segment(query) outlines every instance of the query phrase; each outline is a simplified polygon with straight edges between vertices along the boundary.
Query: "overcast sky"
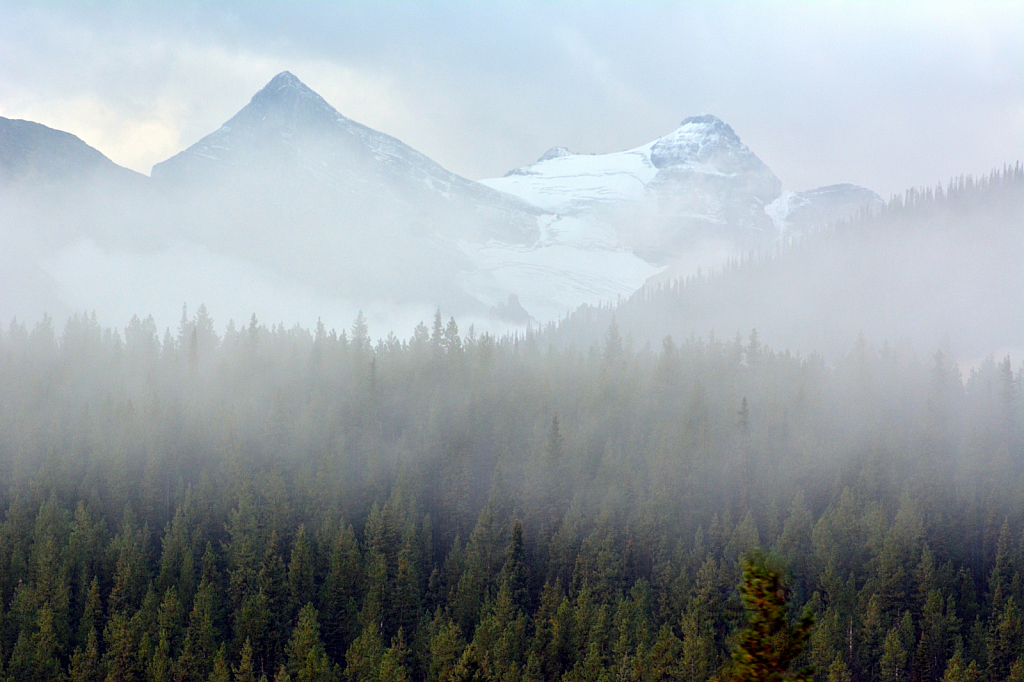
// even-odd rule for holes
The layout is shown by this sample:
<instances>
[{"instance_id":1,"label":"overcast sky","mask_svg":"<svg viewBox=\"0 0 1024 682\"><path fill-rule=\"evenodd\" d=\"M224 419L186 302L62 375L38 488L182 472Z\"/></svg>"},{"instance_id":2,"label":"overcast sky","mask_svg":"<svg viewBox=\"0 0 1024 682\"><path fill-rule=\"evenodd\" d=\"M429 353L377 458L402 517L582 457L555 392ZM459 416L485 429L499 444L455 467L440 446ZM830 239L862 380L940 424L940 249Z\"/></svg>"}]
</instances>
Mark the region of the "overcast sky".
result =
<instances>
[{"instance_id":1,"label":"overcast sky","mask_svg":"<svg viewBox=\"0 0 1024 682\"><path fill-rule=\"evenodd\" d=\"M725 2L203 2L0 2L0 116L33 120L74 133L122 165L143 172L219 127L277 72L290 70L348 117L400 138L455 172L474 179L496 176L533 161L551 146L563 145L580 152L609 152L635 147L670 131L686 116L707 112L723 118L791 190L849 181L888 194L1024 159L1024 2L945 3Z\"/></svg>"}]
</instances>

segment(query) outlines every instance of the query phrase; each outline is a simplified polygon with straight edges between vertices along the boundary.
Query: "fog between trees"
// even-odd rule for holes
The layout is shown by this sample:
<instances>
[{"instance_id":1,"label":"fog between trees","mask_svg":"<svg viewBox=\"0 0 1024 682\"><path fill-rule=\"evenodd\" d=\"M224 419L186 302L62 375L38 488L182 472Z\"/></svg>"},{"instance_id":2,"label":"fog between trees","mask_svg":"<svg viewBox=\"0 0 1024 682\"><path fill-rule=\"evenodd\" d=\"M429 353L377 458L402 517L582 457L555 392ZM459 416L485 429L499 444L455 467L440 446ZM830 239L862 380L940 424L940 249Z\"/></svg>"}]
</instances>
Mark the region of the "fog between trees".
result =
<instances>
[{"instance_id":1,"label":"fog between trees","mask_svg":"<svg viewBox=\"0 0 1024 682\"><path fill-rule=\"evenodd\" d=\"M973 363L996 351L1024 354L1024 267L1024 168L1019 163L978 178L959 177L945 186L909 191L888 201L878 213L870 212L818 232L782 241L771 252L752 252L721 269L679 279L651 284L628 300L608 308L583 307L569 315L549 338L554 342L586 346L600 339L613 317L639 343L658 344L665 337L707 336L709 329L726 336L755 329L773 347L823 355L830 359L848 351L852 339L863 333L871 343L908 343L921 352L940 348L949 356Z\"/></svg>"},{"instance_id":2,"label":"fog between trees","mask_svg":"<svg viewBox=\"0 0 1024 682\"><path fill-rule=\"evenodd\" d=\"M883 214L710 276L650 291L609 311L581 311L556 327L506 336L478 335L439 314L404 340L393 334L374 343L362 314L343 332L250 322L219 333L209 310L186 311L173 334L138 316L120 330L102 328L90 314L28 326L13 321L0 335L0 674L11 680L403 680L708 680L723 674L742 618L739 559L759 546L790 568L795 613L807 606L816 620L798 667L815 666L815 680L1024 680L1024 364L994 354L965 371L946 350L834 327L827 354L773 349L773 333L683 334L645 343L655 324L696 324L740 290L771 298L789 273L842 245L897 242L891 233L966 210L981 234L1019 245L1020 224L996 219L1018 215L1022 173L1018 168L942 195L891 203ZM971 333L1004 346L1020 328L1019 310L1001 309ZM992 291L999 301L1022 293Z\"/></svg>"},{"instance_id":3,"label":"fog between trees","mask_svg":"<svg viewBox=\"0 0 1024 682\"><path fill-rule=\"evenodd\" d=\"M73 679L207 679L234 667L302 679L708 679L723 665L741 612L736 591L739 555L761 544L790 562L798 605L810 604L818 619L804 662L816 665L819 678L940 679L950 666L973 666L994 681L1019 670L1024 525L1021 368L992 358L965 377L941 352L929 358L860 340L834 362L764 349L756 339L666 341L658 351L630 351L613 325L601 344L580 352L541 346L535 334L498 339L461 332L454 320L371 345L361 317L348 334L251 324L219 336L203 308L161 341L152 323L135 319L121 334L79 315L58 333L48 320L30 329L12 323L0 342L3 506L0 548L4 672L12 679L52 679L63 669Z\"/></svg>"}]
</instances>

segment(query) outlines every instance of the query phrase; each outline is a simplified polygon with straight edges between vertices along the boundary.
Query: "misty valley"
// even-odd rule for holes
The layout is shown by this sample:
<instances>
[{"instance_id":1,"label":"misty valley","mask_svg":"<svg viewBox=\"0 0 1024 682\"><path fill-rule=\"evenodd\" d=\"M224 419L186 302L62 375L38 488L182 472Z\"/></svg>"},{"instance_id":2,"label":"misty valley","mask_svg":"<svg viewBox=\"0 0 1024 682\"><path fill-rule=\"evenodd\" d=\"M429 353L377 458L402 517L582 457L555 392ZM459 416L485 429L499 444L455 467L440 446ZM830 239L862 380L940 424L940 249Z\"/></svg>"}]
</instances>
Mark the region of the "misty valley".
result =
<instances>
[{"instance_id":1,"label":"misty valley","mask_svg":"<svg viewBox=\"0 0 1024 682\"><path fill-rule=\"evenodd\" d=\"M344 117L290 73L283 72L219 129L144 175L122 168L74 136L33 123L0 118L0 315L0 665L0 680L88 682L417 682L809 680L816 682L1024 682L1024 167L1019 163L889 198L850 184L790 192L725 122L711 115L690 116L666 136L624 152L579 155L559 146L503 177L476 182L460 177L403 143Z\"/></svg>"}]
</instances>

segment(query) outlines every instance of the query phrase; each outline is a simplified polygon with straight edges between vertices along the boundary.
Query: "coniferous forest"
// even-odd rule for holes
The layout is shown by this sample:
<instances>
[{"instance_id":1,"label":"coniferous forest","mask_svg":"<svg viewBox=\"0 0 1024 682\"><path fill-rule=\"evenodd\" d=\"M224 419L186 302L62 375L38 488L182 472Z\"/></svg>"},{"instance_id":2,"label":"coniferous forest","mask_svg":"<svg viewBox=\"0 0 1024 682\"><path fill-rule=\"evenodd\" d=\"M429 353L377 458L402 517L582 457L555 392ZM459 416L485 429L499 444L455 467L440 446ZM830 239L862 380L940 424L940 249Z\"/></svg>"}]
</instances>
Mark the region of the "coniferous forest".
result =
<instances>
[{"instance_id":1,"label":"coniferous forest","mask_svg":"<svg viewBox=\"0 0 1024 682\"><path fill-rule=\"evenodd\" d=\"M371 340L362 315L344 332L250 322L220 334L206 308L184 312L178 330L161 334L150 317L111 331L88 315L30 325L12 322L0 337L0 675L9 680L126 681L335 680L341 681L556 680L568 682L683 680L697 682L724 676L746 616L739 589L742 559L758 549L787 570L792 623L806 610L814 620L795 668L813 667L816 682L1024 681L1024 367L995 356L963 372L948 355L854 337L836 358L771 349L753 331L734 338L692 336L638 349L613 320L590 346L549 343L545 331L494 338L437 316L408 339Z\"/></svg>"}]
</instances>

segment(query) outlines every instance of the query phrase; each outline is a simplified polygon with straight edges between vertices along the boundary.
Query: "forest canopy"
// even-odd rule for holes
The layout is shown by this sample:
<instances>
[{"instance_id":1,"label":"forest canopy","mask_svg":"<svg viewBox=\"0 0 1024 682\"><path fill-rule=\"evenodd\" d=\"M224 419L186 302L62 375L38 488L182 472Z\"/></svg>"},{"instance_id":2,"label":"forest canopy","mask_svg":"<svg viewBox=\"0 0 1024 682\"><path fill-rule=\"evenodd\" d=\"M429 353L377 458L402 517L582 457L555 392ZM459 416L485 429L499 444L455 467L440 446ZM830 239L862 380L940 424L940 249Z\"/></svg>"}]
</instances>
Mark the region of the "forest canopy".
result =
<instances>
[{"instance_id":1,"label":"forest canopy","mask_svg":"<svg viewBox=\"0 0 1024 682\"><path fill-rule=\"evenodd\" d=\"M756 337L667 339L659 349L631 349L613 323L602 342L583 351L542 346L536 333L499 338L462 332L454 319L372 344L362 316L344 333L251 323L219 335L203 307L161 339L152 321L135 318L123 331L101 328L91 316L75 316L59 333L48 318L31 328L15 322L0 336L0 502L4 511L0 534L0 659L10 680L246 680L251 679L428 680L709 680L723 669L744 616L739 596L740 558L759 546L790 566L794 614L809 608L816 623L796 667L814 665L816 680L1005 679L1023 674L1024 514L1022 368L992 357L964 375L948 357L852 339L849 351L834 361L767 349Z\"/></svg>"},{"instance_id":2,"label":"forest canopy","mask_svg":"<svg viewBox=\"0 0 1024 682\"><path fill-rule=\"evenodd\" d=\"M1024 680L1024 365L993 355L963 371L949 353L852 334L826 355L772 349L754 329L732 337L690 334L643 342L652 329L725 304L761 280L766 298L786 285L784 274L841 244L972 208L988 195L1006 218L1020 211L1024 172L1019 166L985 180L901 199L850 228L816 236L768 258L736 264L717 276L673 283L606 310L583 310L552 328L497 337L437 316L408 337L372 340L362 313L346 331L231 322L221 334L206 307L184 312L175 334L137 316L123 329L102 328L94 315L75 315L61 329L47 316L34 326L12 321L0 337L0 679L89 681L328 680L363 682L478 680L587 682L726 679L747 622L740 590L743 560L763 555L785 584L791 623L793 672L812 668L815 682ZM999 329L1019 330L1019 311L1001 310Z\"/></svg>"}]
</instances>

